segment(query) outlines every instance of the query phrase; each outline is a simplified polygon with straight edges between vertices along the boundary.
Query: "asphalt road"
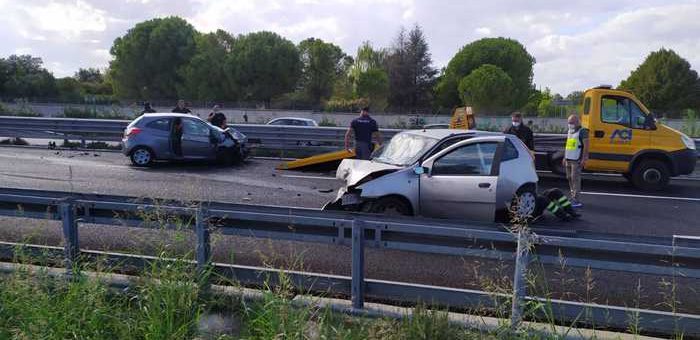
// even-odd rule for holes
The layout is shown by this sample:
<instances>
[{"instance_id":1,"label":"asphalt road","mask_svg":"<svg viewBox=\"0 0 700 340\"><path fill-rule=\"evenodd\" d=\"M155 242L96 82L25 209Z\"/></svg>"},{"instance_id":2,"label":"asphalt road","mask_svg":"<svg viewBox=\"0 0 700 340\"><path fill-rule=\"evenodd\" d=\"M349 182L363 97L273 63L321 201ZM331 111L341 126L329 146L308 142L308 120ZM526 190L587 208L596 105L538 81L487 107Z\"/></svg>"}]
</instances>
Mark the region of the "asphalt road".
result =
<instances>
[{"instance_id":1,"label":"asphalt road","mask_svg":"<svg viewBox=\"0 0 700 340\"><path fill-rule=\"evenodd\" d=\"M192 200L210 200L240 203L318 208L335 196L334 191L342 184L329 172L274 171L277 160L254 159L245 164L231 168L192 163L182 164L165 164L147 169L131 167L127 158L118 153L105 152L56 151L41 149L0 147L0 186L11 187ZM679 234L700 236L700 180L692 179L673 180L666 191L650 194L639 192L620 177L588 176L584 181L582 220L564 224L551 218L539 223L546 227L640 235L668 235ZM449 256L374 249L367 250L367 277L372 278L465 288L494 289L505 282L512 271L508 263ZM317 272L348 275L350 271L350 248L342 246L218 236L215 240L214 253L216 262L235 259L235 263L247 265L271 265ZM594 270L590 282L594 282L595 301L624 305L635 299L643 298L642 306L654 307L664 302L663 282L659 277ZM86 226L81 231L81 245L86 248L109 250L149 252L160 242L175 244L183 240L167 232L114 227ZM27 241L56 245L61 243L61 232L56 222L0 218L0 241ZM548 276L553 297L574 298L586 295L585 271L571 268L549 268ZM699 280L679 280L678 295L686 311L700 311ZM564 189L567 181L550 174L541 174L540 188L558 187ZM192 246L186 241L182 250ZM635 290L639 282L643 291Z\"/></svg>"},{"instance_id":2,"label":"asphalt road","mask_svg":"<svg viewBox=\"0 0 700 340\"><path fill-rule=\"evenodd\" d=\"M326 202L335 197L335 190L343 184L334 178L331 172L274 171L277 160L253 159L246 163L232 168L196 163L164 164L148 169L132 167L125 156L112 152L85 152L1 147L0 152L0 186L95 193L191 200L212 200L238 203L319 208ZM638 191L620 176L608 176L588 175L583 182L582 202L586 205L580 210L584 216L581 220L566 223L550 218L538 223L543 226L560 227L589 231L641 235L687 235L700 236L700 178L674 179L665 191L648 193ZM566 180L551 174L540 173L540 189L558 187L565 190L567 186Z\"/></svg>"}]
</instances>

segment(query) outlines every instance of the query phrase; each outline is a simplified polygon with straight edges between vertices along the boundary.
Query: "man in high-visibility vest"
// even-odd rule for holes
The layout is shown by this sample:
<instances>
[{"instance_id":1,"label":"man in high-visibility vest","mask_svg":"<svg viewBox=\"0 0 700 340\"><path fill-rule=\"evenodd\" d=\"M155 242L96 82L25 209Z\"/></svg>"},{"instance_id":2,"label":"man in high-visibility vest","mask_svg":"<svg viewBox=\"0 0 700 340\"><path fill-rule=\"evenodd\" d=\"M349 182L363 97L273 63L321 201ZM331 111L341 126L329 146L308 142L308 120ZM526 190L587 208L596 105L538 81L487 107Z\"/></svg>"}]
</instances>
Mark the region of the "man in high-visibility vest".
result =
<instances>
[{"instance_id":1,"label":"man in high-visibility vest","mask_svg":"<svg viewBox=\"0 0 700 340\"><path fill-rule=\"evenodd\" d=\"M539 217L544 213L545 209L560 219L566 221L580 217L581 215L574 210L571 202L562 191L557 188L554 188L543 191L542 195L537 195L536 202L535 211L533 215L535 218Z\"/></svg>"},{"instance_id":2,"label":"man in high-visibility vest","mask_svg":"<svg viewBox=\"0 0 700 340\"><path fill-rule=\"evenodd\" d=\"M570 196L574 209L584 206L579 200L579 196L581 185L581 172L588 158L589 142L587 129L581 127L580 121L577 115L573 114L568 117L568 133L565 148L565 155L563 161L570 190Z\"/></svg>"}]
</instances>

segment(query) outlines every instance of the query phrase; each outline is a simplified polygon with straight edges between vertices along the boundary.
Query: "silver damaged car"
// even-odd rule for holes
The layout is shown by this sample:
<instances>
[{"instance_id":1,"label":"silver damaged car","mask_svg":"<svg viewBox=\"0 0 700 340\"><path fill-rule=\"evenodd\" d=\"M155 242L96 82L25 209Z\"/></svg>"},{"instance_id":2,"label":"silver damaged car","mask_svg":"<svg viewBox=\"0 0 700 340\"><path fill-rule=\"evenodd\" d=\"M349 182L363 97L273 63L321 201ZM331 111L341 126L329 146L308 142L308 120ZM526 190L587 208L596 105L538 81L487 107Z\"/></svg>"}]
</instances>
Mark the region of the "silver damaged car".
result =
<instances>
[{"instance_id":1,"label":"silver damaged car","mask_svg":"<svg viewBox=\"0 0 700 340\"><path fill-rule=\"evenodd\" d=\"M371 161L350 159L343 160L337 170L336 176L347 184L339 190L336 199L325 205L324 209L370 212L392 215L411 215L438 218L491 221L500 216L508 218L514 215L521 217L531 216L535 209L537 184L538 180L532 155L525 145L515 136L481 131L465 130L434 129L405 131L394 136L389 143L382 147Z\"/></svg>"}]
</instances>

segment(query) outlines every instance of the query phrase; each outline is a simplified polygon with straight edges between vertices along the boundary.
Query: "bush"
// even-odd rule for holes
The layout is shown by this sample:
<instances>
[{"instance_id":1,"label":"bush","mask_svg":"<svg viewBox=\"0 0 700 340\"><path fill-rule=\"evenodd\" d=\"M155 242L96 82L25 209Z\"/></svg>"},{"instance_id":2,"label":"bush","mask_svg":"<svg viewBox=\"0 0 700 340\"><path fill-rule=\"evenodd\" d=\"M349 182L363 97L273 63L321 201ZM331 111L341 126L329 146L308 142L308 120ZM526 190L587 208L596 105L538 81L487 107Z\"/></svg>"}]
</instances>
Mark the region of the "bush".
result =
<instances>
[{"instance_id":1,"label":"bush","mask_svg":"<svg viewBox=\"0 0 700 340\"><path fill-rule=\"evenodd\" d=\"M122 113L120 109L114 107L109 111L101 111L94 108L86 108L66 107L61 117L68 118L74 118L97 119L120 119L125 120L130 118L127 114Z\"/></svg>"},{"instance_id":2,"label":"bush","mask_svg":"<svg viewBox=\"0 0 700 340\"><path fill-rule=\"evenodd\" d=\"M698 114L696 110L691 109L687 109L683 111L683 124L681 128L682 132L692 137L700 137L700 126L698 126Z\"/></svg>"},{"instance_id":3,"label":"bush","mask_svg":"<svg viewBox=\"0 0 700 340\"><path fill-rule=\"evenodd\" d=\"M365 98L360 98L356 99L332 99L327 102L326 103L324 108L326 112L356 112L369 105L369 99Z\"/></svg>"},{"instance_id":4,"label":"bush","mask_svg":"<svg viewBox=\"0 0 700 340\"><path fill-rule=\"evenodd\" d=\"M320 122L319 121L319 126L336 127L337 125L337 123L333 120L327 117L328 116L323 116Z\"/></svg>"}]
</instances>

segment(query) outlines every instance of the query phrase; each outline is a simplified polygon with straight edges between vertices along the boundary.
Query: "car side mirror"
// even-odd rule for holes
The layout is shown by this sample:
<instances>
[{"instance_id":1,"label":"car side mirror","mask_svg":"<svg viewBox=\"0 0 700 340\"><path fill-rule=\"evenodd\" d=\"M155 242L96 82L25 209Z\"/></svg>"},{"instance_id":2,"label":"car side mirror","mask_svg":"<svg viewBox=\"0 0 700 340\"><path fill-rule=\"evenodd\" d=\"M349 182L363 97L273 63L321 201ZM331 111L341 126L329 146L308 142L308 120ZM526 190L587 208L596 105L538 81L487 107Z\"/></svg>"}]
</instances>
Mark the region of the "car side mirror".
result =
<instances>
[{"instance_id":1,"label":"car side mirror","mask_svg":"<svg viewBox=\"0 0 700 340\"><path fill-rule=\"evenodd\" d=\"M415 166L413 170L414 174L419 175L425 174L428 173L429 170L425 167L421 166Z\"/></svg>"}]
</instances>

